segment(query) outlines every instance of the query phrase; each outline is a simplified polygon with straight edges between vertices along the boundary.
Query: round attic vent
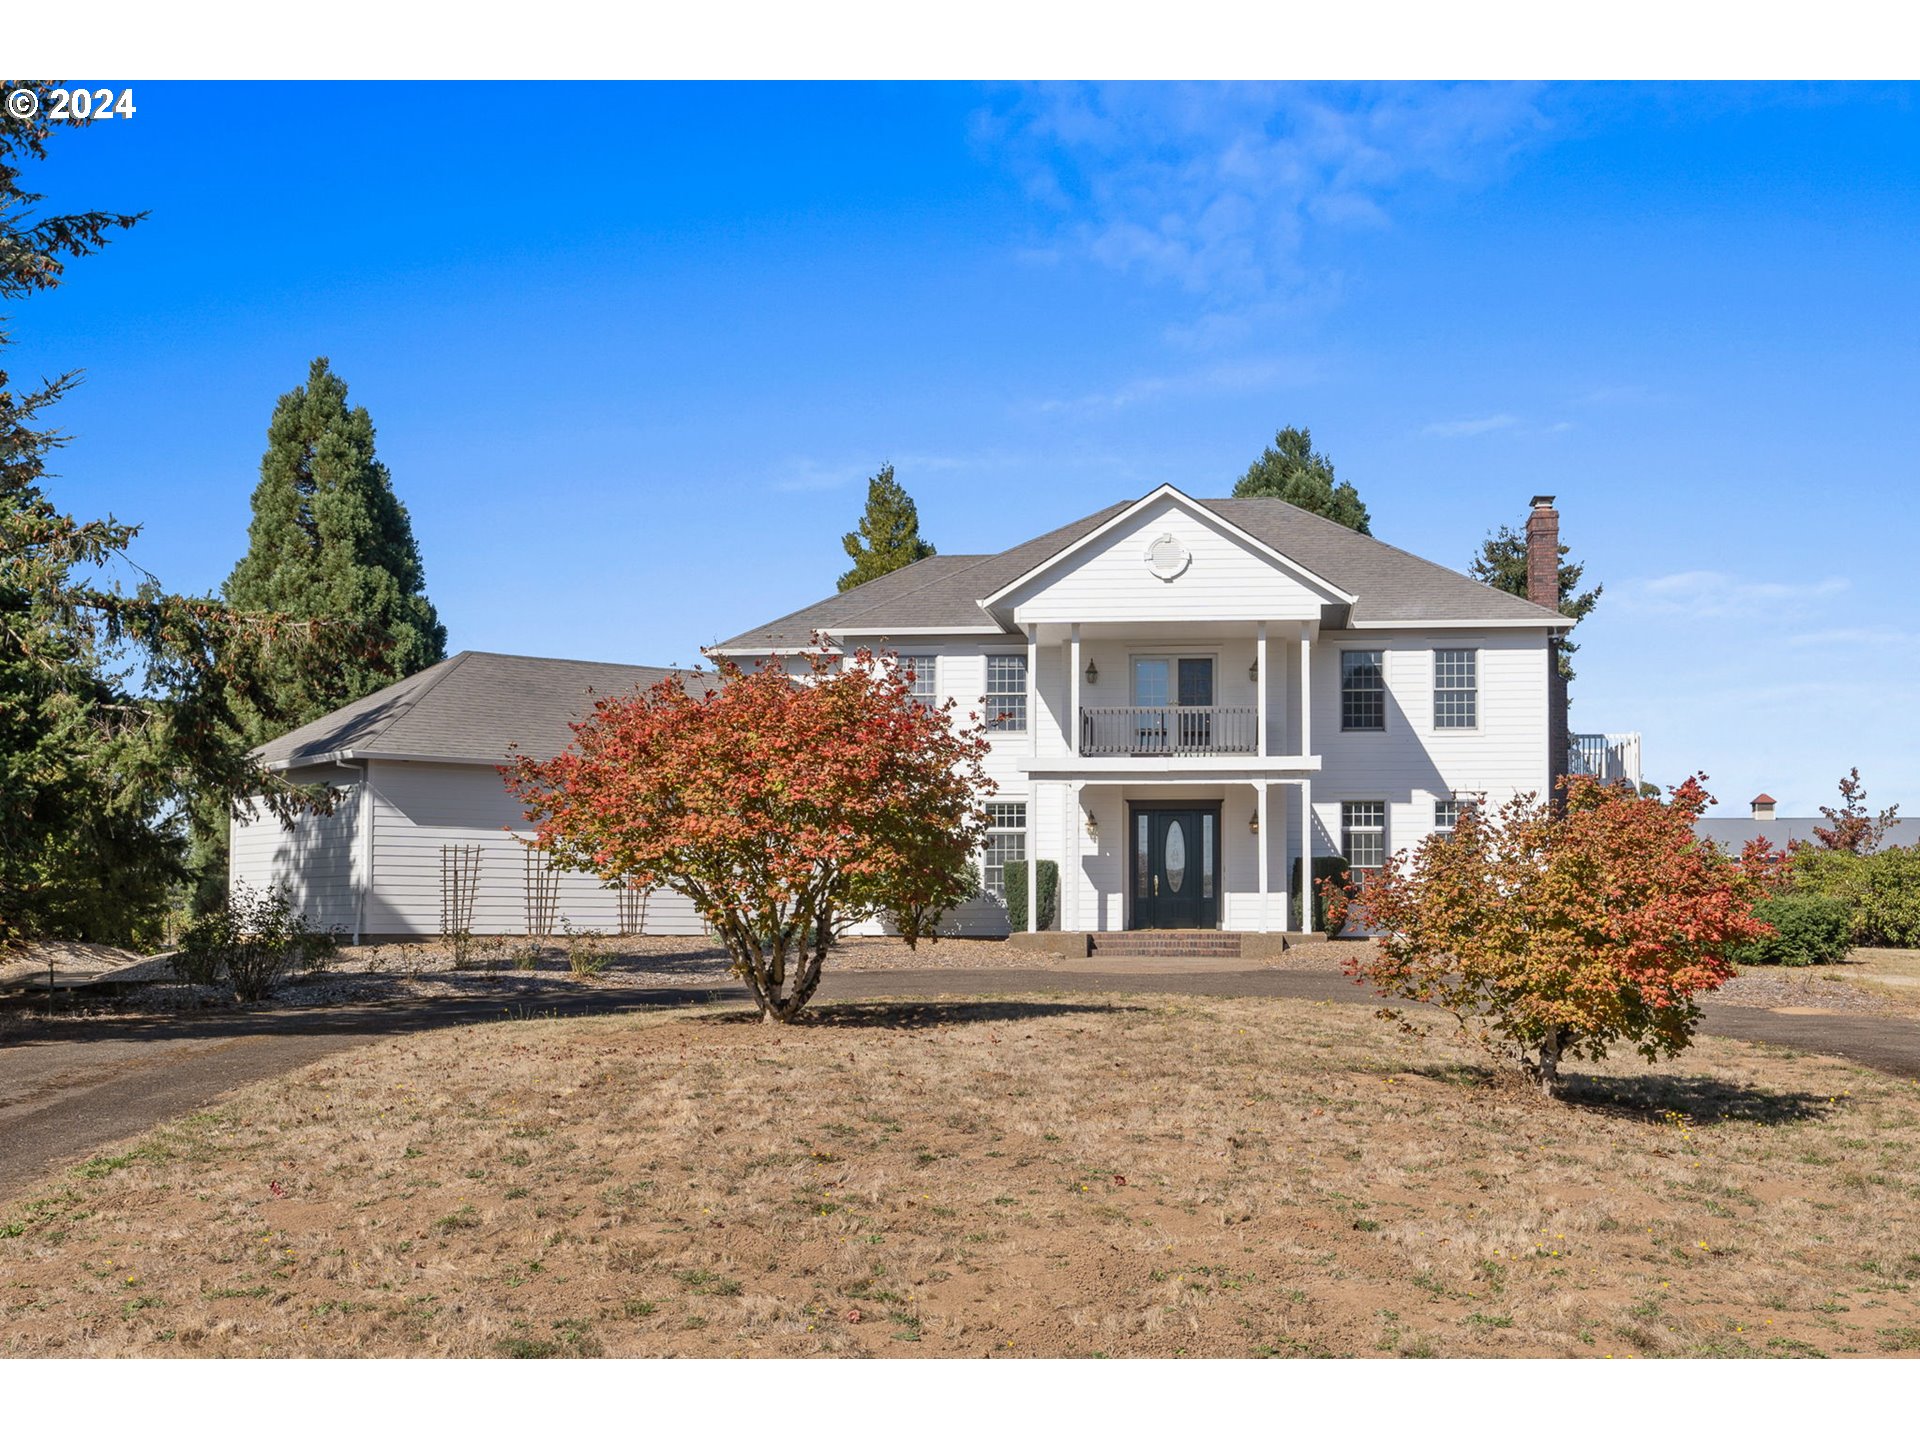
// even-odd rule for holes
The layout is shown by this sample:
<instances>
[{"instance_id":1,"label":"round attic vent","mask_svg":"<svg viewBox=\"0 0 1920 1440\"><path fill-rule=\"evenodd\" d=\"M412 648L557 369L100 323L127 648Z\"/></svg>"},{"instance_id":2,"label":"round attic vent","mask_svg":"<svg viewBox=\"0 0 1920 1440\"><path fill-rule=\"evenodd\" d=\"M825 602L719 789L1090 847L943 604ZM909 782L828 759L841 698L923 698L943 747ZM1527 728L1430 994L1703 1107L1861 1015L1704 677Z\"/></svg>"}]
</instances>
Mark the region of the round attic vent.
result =
<instances>
[{"instance_id":1,"label":"round attic vent","mask_svg":"<svg viewBox=\"0 0 1920 1440\"><path fill-rule=\"evenodd\" d=\"M1170 533L1163 533L1147 547L1145 558L1149 570L1158 578L1164 581L1172 581L1186 570L1191 562L1191 554L1181 542Z\"/></svg>"}]
</instances>

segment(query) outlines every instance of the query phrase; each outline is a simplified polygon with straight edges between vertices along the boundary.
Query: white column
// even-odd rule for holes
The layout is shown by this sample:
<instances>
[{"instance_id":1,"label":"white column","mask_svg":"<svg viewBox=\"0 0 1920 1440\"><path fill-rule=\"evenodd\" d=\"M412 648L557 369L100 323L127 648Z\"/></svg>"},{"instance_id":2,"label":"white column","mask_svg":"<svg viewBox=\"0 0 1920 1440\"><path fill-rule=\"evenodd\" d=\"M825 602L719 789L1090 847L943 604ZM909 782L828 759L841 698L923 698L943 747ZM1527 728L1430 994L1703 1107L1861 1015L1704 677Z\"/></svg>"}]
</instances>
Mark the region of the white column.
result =
<instances>
[{"instance_id":1,"label":"white column","mask_svg":"<svg viewBox=\"0 0 1920 1440\"><path fill-rule=\"evenodd\" d=\"M1310 779L1303 779L1299 783L1300 804L1301 908L1301 923L1303 932L1312 930L1313 908L1313 869L1312 865L1313 821Z\"/></svg>"},{"instance_id":2,"label":"white column","mask_svg":"<svg viewBox=\"0 0 1920 1440\"><path fill-rule=\"evenodd\" d=\"M1063 897L1061 929L1078 931L1085 928L1082 915L1083 851L1084 820L1083 813L1083 785L1076 783L1070 787L1068 823L1072 833L1072 840L1068 852L1071 857L1071 873L1064 887L1068 893Z\"/></svg>"},{"instance_id":3,"label":"white column","mask_svg":"<svg viewBox=\"0 0 1920 1440\"><path fill-rule=\"evenodd\" d=\"M1037 739L1039 726L1037 672L1037 626L1027 624L1024 628L1027 641L1026 672L1026 723L1029 740L1029 755L1038 755Z\"/></svg>"},{"instance_id":4,"label":"white column","mask_svg":"<svg viewBox=\"0 0 1920 1440\"><path fill-rule=\"evenodd\" d=\"M1259 931L1264 934L1271 929L1269 896L1270 880L1269 850L1271 826L1268 800L1270 789L1269 783L1262 779L1256 785L1256 812L1258 819L1258 857ZM1261 645L1264 651L1264 632Z\"/></svg>"},{"instance_id":5,"label":"white column","mask_svg":"<svg viewBox=\"0 0 1920 1440\"><path fill-rule=\"evenodd\" d=\"M1257 621L1256 634L1257 709L1258 742L1257 754L1265 758L1270 752L1268 730L1268 697L1269 679L1268 668L1267 621Z\"/></svg>"},{"instance_id":6,"label":"white column","mask_svg":"<svg viewBox=\"0 0 1920 1440\"><path fill-rule=\"evenodd\" d=\"M1037 890L1037 845L1039 826L1039 783L1030 777L1025 845L1027 869L1027 928L1030 933L1037 932L1039 901ZM1026 706L1030 756L1037 756L1038 714L1037 660L1037 627L1027 624Z\"/></svg>"},{"instance_id":7,"label":"white column","mask_svg":"<svg viewBox=\"0 0 1920 1440\"><path fill-rule=\"evenodd\" d=\"M1300 708L1300 754L1310 756L1313 752L1311 734L1311 674L1310 623L1303 620L1300 625L1299 642L1301 675L1299 704Z\"/></svg>"},{"instance_id":8,"label":"white column","mask_svg":"<svg viewBox=\"0 0 1920 1440\"><path fill-rule=\"evenodd\" d=\"M1069 660L1069 702L1066 722L1069 728L1068 743L1068 753L1077 756L1081 750L1082 725L1080 720L1081 646L1081 626L1076 621L1070 627Z\"/></svg>"}]
</instances>

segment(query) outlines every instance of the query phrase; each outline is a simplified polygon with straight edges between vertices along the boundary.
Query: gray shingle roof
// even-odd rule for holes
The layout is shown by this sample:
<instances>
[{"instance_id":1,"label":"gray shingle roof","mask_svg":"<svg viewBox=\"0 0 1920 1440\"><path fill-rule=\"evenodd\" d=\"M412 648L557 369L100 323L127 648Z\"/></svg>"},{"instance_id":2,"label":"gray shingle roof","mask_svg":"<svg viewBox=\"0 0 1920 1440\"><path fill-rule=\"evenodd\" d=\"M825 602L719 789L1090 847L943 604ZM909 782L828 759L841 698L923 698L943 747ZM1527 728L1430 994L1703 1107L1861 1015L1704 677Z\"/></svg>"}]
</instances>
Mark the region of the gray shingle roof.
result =
<instances>
[{"instance_id":1,"label":"gray shingle roof","mask_svg":"<svg viewBox=\"0 0 1920 1440\"><path fill-rule=\"evenodd\" d=\"M597 697L645 688L676 674L690 691L702 689L715 678L707 672L465 651L269 742L256 753L267 767L278 769L340 757L460 761L498 763L516 743L520 752L545 759L567 748L573 737L567 723L584 715Z\"/></svg>"},{"instance_id":2,"label":"gray shingle roof","mask_svg":"<svg viewBox=\"0 0 1920 1440\"><path fill-rule=\"evenodd\" d=\"M1733 817L1720 818L1704 817L1694 822L1696 834L1729 852L1736 853L1752 838L1765 838L1773 849L1784 850L1793 842L1819 844L1813 832L1816 826L1828 828L1831 823L1822 817L1778 817L1770 821ZM1920 820L1895 819L1879 849L1920 843Z\"/></svg>"},{"instance_id":3,"label":"gray shingle roof","mask_svg":"<svg viewBox=\"0 0 1920 1440\"><path fill-rule=\"evenodd\" d=\"M1555 613L1288 503L1267 497L1194 501L1357 599L1348 618L1354 622L1417 624L1434 620L1561 621ZM890 629L975 629L996 624L980 602L1092 532L1134 503L1124 501L998 554L931 557L722 642L720 651L805 646L814 630L883 633Z\"/></svg>"}]
</instances>

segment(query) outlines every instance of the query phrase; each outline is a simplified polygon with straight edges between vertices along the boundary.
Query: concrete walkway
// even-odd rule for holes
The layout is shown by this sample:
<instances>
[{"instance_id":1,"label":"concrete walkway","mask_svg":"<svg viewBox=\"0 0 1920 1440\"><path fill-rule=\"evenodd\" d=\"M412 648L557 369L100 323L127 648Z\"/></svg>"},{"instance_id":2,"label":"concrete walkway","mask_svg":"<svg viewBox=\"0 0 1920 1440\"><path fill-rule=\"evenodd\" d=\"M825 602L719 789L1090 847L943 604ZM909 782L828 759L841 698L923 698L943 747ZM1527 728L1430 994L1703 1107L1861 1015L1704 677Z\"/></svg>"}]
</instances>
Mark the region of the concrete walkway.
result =
<instances>
[{"instance_id":1,"label":"concrete walkway","mask_svg":"<svg viewBox=\"0 0 1920 1440\"><path fill-rule=\"evenodd\" d=\"M439 1027L497 1020L510 1013L571 1016L691 1005L714 997L712 985L683 989L581 991L542 996L240 1013L209 1013L65 1026L0 1046L0 1200L66 1164L213 1101L223 1093L384 1037ZM1176 994L1287 998L1378 1006L1379 1000L1338 974L1261 969L1213 973L1065 973L1055 970L995 969L828 973L819 1000L962 997L1031 993ZM1707 1005L1703 1033L1847 1058L1896 1075L1920 1077L1920 1023L1876 1016L1787 1014L1730 1005Z\"/></svg>"}]
</instances>

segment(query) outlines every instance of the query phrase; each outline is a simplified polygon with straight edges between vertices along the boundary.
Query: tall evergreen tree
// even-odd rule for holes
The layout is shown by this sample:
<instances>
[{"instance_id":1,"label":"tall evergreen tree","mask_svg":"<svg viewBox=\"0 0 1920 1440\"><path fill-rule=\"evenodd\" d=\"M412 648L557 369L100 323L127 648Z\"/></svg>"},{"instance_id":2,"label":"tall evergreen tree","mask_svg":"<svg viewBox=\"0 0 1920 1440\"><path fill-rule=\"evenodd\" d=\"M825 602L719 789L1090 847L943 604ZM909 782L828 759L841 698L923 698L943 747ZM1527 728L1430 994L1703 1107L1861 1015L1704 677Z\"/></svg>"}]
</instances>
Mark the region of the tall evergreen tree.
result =
<instances>
[{"instance_id":1,"label":"tall evergreen tree","mask_svg":"<svg viewBox=\"0 0 1920 1440\"><path fill-rule=\"evenodd\" d=\"M46 425L44 413L79 380L76 371L17 394L0 370L0 942L47 937L137 943L157 937L171 886L180 876L181 836L174 807L184 795L260 794L282 816L328 803L324 789L302 789L261 771L234 740L240 709L271 706L250 684L262 662L326 669L351 647L343 627L293 624L281 616L242 613L211 599L170 594L143 571L131 592L113 581L140 527L113 520L81 520L61 511L47 494L48 460L66 438ZM53 130L49 81L6 81L0 91L32 90L41 102L31 120L0 108L0 300L9 302L57 287L70 260L90 255L145 216L100 211L35 217L39 196L20 185L25 163L46 161Z\"/></svg>"},{"instance_id":2,"label":"tall evergreen tree","mask_svg":"<svg viewBox=\"0 0 1920 1440\"><path fill-rule=\"evenodd\" d=\"M1326 455L1313 451L1310 429L1287 427L1277 431L1273 444L1265 449L1236 484L1233 493L1236 498L1274 497L1332 520L1362 534L1370 534L1370 515L1352 483L1336 480L1334 466Z\"/></svg>"},{"instance_id":3,"label":"tall evergreen tree","mask_svg":"<svg viewBox=\"0 0 1920 1440\"><path fill-rule=\"evenodd\" d=\"M1487 536L1478 555L1470 562L1468 573L1477 581L1522 598L1528 598L1527 567L1527 545L1525 533L1504 525ZM1585 566L1566 561L1571 548L1563 542L1559 547L1558 606L1560 613L1577 623L1594 609L1604 587L1597 585L1584 593L1578 590ZM1575 675L1568 658L1579 646L1569 637L1559 641L1559 665L1562 676L1570 682Z\"/></svg>"},{"instance_id":4,"label":"tall evergreen tree","mask_svg":"<svg viewBox=\"0 0 1920 1440\"><path fill-rule=\"evenodd\" d=\"M838 580L838 590L844 591L935 554L935 547L920 537L916 504L895 479L893 465L885 464L869 482L867 505L857 530L843 536L843 547L855 565Z\"/></svg>"},{"instance_id":5,"label":"tall evergreen tree","mask_svg":"<svg viewBox=\"0 0 1920 1440\"><path fill-rule=\"evenodd\" d=\"M248 551L226 581L225 598L236 607L354 623L380 638L378 646L326 676L290 664L262 678L276 698L274 713L251 716L244 739L256 745L446 658L446 633L423 589L424 570L406 509L394 493L388 469L375 456L375 430L365 407L349 408L347 387L323 356L312 361L307 382L279 398L271 419L259 483L253 492Z\"/></svg>"}]
</instances>

